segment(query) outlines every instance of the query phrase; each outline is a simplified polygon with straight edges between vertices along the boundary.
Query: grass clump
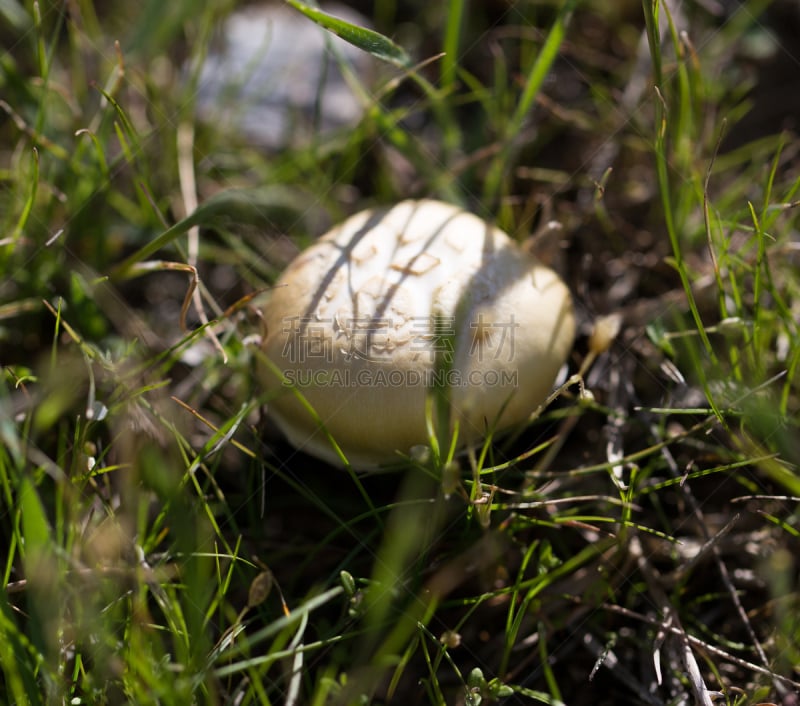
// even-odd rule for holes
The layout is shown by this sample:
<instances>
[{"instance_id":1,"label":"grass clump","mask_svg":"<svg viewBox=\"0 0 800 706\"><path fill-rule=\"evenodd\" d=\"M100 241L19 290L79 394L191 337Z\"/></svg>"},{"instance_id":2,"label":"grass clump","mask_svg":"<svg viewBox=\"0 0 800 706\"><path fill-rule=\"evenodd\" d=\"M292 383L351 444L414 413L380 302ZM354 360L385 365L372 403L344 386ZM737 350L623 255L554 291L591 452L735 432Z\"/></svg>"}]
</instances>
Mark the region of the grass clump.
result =
<instances>
[{"instance_id":1,"label":"grass clump","mask_svg":"<svg viewBox=\"0 0 800 706\"><path fill-rule=\"evenodd\" d=\"M7 3L0 11L0 366L0 561L0 700L10 703L317 704L340 703L795 703L800 685L800 611L797 576L800 437L797 114L787 96L796 94L797 20L790 3L745 2L726 10L709 5L452 2L440 6L378 2L371 10L378 35L354 33L404 61L377 65L373 83L352 78L365 109L360 123L268 151L194 116L199 67L230 4L146 4L140 13L114 8ZM550 408L518 436L436 464L415 457L395 473L361 477L340 473L287 447L260 418L264 401L251 384L260 297L299 247L349 211L410 196L439 196L492 218L521 240L536 230L538 250L561 270L574 291L582 322L566 385Z\"/></svg>"}]
</instances>

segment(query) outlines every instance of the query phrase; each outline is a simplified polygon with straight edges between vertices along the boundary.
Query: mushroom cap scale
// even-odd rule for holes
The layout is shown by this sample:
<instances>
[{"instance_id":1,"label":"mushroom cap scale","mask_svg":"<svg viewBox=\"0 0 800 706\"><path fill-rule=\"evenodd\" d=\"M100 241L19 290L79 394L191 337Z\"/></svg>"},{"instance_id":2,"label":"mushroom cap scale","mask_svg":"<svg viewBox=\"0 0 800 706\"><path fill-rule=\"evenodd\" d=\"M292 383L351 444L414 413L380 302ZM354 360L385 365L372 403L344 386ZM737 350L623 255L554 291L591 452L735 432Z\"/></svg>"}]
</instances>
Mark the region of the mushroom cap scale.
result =
<instances>
[{"instance_id":1,"label":"mushroom cap scale","mask_svg":"<svg viewBox=\"0 0 800 706\"><path fill-rule=\"evenodd\" d=\"M491 428L501 431L525 421L546 398L573 342L575 326L570 293L557 275L521 249L502 231L472 214L451 205L431 200L401 202L392 208L359 212L328 232L293 261L280 278L264 311L267 329L262 351L272 364L261 364L258 377L269 393L269 414L295 447L339 466L342 462L319 423L332 435L353 468L366 469L397 460L414 446L429 443L425 399L437 385L448 388L451 429L458 422L460 445L480 440ZM315 412L311 414L292 388L296 387Z\"/></svg>"}]
</instances>

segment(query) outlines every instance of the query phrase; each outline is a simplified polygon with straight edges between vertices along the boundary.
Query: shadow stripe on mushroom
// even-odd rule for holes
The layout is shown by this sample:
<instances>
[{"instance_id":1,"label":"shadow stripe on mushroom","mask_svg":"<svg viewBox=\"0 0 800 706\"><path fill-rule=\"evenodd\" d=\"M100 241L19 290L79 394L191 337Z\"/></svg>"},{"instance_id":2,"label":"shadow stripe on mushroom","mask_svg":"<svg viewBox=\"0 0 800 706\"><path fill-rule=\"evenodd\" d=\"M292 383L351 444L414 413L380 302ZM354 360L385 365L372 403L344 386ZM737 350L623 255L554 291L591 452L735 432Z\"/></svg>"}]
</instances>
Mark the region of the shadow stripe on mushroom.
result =
<instances>
[{"instance_id":1,"label":"shadow stripe on mushroom","mask_svg":"<svg viewBox=\"0 0 800 706\"><path fill-rule=\"evenodd\" d=\"M281 275L264 309L267 334L262 345L266 359L259 367L259 380L268 393L268 414L295 447L340 467L342 461L320 425L320 420L354 468L366 470L395 461L418 445L430 444L425 402L434 389L447 390L449 433L458 430L458 446L479 442L491 429L498 433L524 422L547 397L574 341L575 323L570 291L556 273L519 248L504 232L467 211L435 200L419 200L357 213L329 231L294 260ZM312 415L295 392L299 390L314 411Z\"/></svg>"}]
</instances>

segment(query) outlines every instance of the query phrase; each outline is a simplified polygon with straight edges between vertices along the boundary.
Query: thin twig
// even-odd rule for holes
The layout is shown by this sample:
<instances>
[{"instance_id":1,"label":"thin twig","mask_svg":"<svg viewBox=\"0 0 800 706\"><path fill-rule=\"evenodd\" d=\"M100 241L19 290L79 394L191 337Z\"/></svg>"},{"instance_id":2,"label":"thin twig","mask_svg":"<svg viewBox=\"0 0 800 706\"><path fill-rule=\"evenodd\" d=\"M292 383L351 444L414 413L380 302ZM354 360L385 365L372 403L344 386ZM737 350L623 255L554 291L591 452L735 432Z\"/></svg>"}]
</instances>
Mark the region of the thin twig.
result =
<instances>
[{"instance_id":1,"label":"thin twig","mask_svg":"<svg viewBox=\"0 0 800 706\"><path fill-rule=\"evenodd\" d=\"M670 632L683 636L695 647L726 660L738 666L756 673L770 677L788 687L800 689L800 683L789 678L776 673L769 669L731 654L711 644L671 626L665 629ZM656 627L663 627L662 621L642 614L620 605L605 603L598 608L625 616Z\"/></svg>"},{"instance_id":2,"label":"thin twig","mask_svg":"<svg viewBox=\"0 0 800 706\"><path fill-rule=\"evenodd\" d=\"M194 125L189 121L184 121L179 124L177 131L178 173L184 207L187 216L197 210L198 204L196 193L196 184L193 155L194 141ZM205 328L205 333L222 356L223 364L227 364L228 358L223 346L209 324L209 320L203 305L200 288L196 287L192 292L192 299L196 312L201 323ZM188 232L188 263L196 269L199 256L199 226L192 226Z\"/></svg>"},{"instance_id":3,"label":"thin twig","mask_svg":"<svg viewBox=\"0 0 800 706\"><path fill-rule=\"evenodd\" d=\"M673 606L661 585L659 572L650 564L645 556L638 536L632 533L628 546L630 552L635 559L640 572L645 579L651 596L655 599L663 616L663 620L657 623L663 633L679 637L681 648L681 656L694 693L696 703L706 706L713 706L708 689L703 679L698 665L690 646L689 636L682 626L677 612ZM660 668L657 648L654 654L655 665L656 671Z\"/></svg>"},{"instance_id":4,"label":"thin twig","mask_svg":"<svg viewBox=\"0 0 800 706\"><path fill-rule=\"evenodd\" d=\"M684 483L681 487L692 513L696 518L705 543L701 552L710 551L713 556L723 583L729 595L738 616L744 626L760 660L765 667L770 663L740 600L739 594L732 581L726 565L722 559L717 543L710 534L701 508L694 496L689 485ZM680 477L681 473L668 448L664 447L663 453L668 461L668 466L675 478ZM776 682L775 687L781 694L783 689ZM733 524L737 518L735 518L728 524ZM727 526L724 531L728 530Z\"/></svg>"}]
</instances>

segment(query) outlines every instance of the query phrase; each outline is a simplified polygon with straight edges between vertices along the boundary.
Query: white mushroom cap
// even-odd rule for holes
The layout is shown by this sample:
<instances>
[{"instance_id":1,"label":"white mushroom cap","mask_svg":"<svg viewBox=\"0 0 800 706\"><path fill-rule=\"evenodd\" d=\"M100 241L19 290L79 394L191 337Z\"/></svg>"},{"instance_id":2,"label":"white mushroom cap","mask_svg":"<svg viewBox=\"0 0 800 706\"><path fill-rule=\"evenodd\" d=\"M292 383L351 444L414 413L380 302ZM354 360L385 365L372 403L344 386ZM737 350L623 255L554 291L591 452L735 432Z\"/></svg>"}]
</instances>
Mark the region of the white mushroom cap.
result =
<instances>
[{"instance_id":1,"label":"white mushroom cap","mask_svg":"<svg viewBox=\"0 0 800 706\"><path fill-rule=\"evenodd\" d=\"M454 206L432 200L404 201L393 208L360 212L330 231L294 260L279 279L264 312L268 331L262 349L270 362L260 365L260 380L269 392L269 414L295 447L340 466L341 462L320 422L333 437L352 466L363 470L396 460L414 446L430 442L426 421L426 400L436 385L448 387L451 430L458 421L459 446L482 439L490 429L501 431L525 421L546 398L572 346L575 329L572 302L567 288L555 273L521 250L506 234L481 219ZM299 390L314 413L297 396Z\"/></svg>"}]
</instances>

